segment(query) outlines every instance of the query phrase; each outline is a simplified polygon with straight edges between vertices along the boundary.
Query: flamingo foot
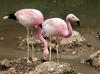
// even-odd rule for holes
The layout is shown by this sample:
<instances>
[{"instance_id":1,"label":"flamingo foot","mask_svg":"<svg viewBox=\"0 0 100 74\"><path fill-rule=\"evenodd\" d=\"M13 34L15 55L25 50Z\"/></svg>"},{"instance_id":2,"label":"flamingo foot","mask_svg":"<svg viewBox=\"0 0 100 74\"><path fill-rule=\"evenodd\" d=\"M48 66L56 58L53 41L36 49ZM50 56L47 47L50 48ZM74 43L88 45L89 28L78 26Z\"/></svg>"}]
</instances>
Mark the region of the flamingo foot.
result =
<instances>
[{"instance_id":1,"label":"flamingo foot","mask_svg":"<svg viewBox=\"0 0 100 74\"><path fill-rule=\"evenodd\" d=\"M29 48L28 50L26 60L27 63L33 63L30 61L29 52Z\"/></svg>"}]
</instances>

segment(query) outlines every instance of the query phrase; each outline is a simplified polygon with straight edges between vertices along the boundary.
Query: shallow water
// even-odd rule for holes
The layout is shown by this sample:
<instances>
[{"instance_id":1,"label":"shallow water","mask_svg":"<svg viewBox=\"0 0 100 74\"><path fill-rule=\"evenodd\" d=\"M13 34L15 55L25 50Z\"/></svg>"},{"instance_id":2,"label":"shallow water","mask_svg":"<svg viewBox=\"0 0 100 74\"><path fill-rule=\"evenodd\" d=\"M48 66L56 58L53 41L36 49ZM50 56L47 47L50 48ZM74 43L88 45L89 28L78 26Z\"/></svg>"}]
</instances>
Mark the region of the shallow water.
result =
<instances>
[{"instance_id":1,"label":"shallow water","mask_svg":"<svg viewBox=\"0 0 100 74\"><path fill-rule=\"evenodd\" d=\"M24 27L12 20L3 20L2 17L7 14L23 8L34 8L38 9L44 13L45 18L54 17L60 17L64 19L65 19L65 16L70 13L73 13L79 17L81 21L81 28L82 30L82 31L78 29L81 33L94 47L99 49L100 47L100 41L95 38L95 29L100 28L100 24L99 26L100 20L100 16L98 16L100 11L100 0L68 0L7 0L0 0L0 37L4 36L4 40L2 42L0 39L0 60L5 58L10 59L22 58L26 56L26 51L18 50L17 45L17 41L16 37L20 36L25 37L26 35L26 29ZM74 59L69 59L65 57L66 58L59 58L63 61L60 62L68 62L74 65L76 71L81 72L84 74L100 74L99 72L89 66L84 64L80 64L80 58ZM87 28L89 29L84 31L82 27ZM89 54L93 53L94 52L89 52ZM90 29L93 28L93 30ZM75 27L77 26L72 26ZM87 56L82 56L85 57ZM37 54L38 56L38 53Z\"/></svg>"},{"instance_id":2,"label":"shallow water","mask_svg":"<svg viewBox=\"0 0 100 74\"><path fill-rule=\"evenodd\" d=\"M19 27L20 30L16 30L16 27L13 27L13 29L8 30L10 31L6 31L6 30L1 32L0 35L1 36L5 37L4 38L4 40L2 41L0 41L0 59L5 59L3 58L10 59L14 59L26 57L26 51L22 50L18 50L17 45L17 39L15 39L19 36L25 37L26 33L24 32L26 31L23 27ZM67 62L73 65L74 69L78 72L85 74L99 74L99 72L93 68L85 64L81 64L80 62L81 58L87 58L91 53L92 55L93 51L87 51L87 53L83 53L80 57L71 59L64 56L63 58L63 55L60 55L60 61L61 63L65 63ZM91 32L88 32L86 33L82 31L81 34L82 32L82 34L88 41L92 43L92 45L96 47L96 48L100 48L100 41L96 39L94 35L95 33L94 31L92 35ZM34 55L38 55L36 56L39 57L42 55L38 52ZM56 57L53 57L52 61L53 60L54 60L54 62Z\"/></svg>"}]
</instances>

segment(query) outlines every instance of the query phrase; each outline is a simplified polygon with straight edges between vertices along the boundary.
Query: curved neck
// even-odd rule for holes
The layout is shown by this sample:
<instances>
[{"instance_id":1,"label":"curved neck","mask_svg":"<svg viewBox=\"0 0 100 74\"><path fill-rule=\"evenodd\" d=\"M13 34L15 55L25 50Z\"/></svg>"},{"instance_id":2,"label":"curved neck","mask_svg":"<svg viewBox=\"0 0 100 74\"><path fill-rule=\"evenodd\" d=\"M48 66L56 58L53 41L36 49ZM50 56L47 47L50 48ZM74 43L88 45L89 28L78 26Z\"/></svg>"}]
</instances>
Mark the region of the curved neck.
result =
<instances>
[{"instance_id":1,"label":"curved neck","mask_svg":"<svg viewBox=\"0 0 100 74\"><path fill-rule=\"evenodd\" d=\"M66 21L67 25L68 36L71 36L73 31L71 25L70 21L66 20L68 21Z\"/></svg>"},{"instance_id":2,"label":"curved neck","mask_svg":"<svg viewBox=\"0 0 100 74\"><path fill-rule=\"evenodd\" d=\"M44 51L48 51L48 46L46 41L43 36L43 30L38 26L36 27L35 28L35 35L38 40L40 40L44 47L43 48Z\"/></svg>"},{"instance_id":3,"label":"curved neck","mask_svg":"<svg viewBox=\"0 0 100 74\"><path fill-rule=\"evenodd\" d=\"M72 34L73 30L71 26L71 25L70 21L66 21L67 25L67 28L69 32L69 34Z\"/></svg>"},{"instance_id":4,"label":"curved neck","mask_svg":"<svg viewBox=\"0 0 100 74\"><path fill-rule=\"evenodd\" d=\"M47 46L47 42L46 41L43 37L43 31L40 27L36 27L35 30L35 34L36 38L40 40L44 45L44 47Z\"/></svg>"}]
</instances>

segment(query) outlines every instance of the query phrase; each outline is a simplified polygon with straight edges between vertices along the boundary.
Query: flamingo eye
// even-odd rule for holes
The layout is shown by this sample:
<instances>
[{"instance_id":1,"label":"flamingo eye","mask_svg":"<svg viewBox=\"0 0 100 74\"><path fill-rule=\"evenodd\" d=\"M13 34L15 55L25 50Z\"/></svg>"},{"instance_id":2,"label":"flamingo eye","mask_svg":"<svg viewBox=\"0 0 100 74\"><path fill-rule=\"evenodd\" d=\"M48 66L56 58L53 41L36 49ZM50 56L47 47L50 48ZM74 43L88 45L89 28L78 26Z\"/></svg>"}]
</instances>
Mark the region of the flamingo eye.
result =
<instances>
[{"instance_id":1,"label":"flamingo eye","mask_svg":"<svg viewBox=\"0 0 100 74\"><path fill-rule=\"evenodd\" d=\"M74 18L74 17L75 16L71 17Z\"/></svg>"}]
</instances>

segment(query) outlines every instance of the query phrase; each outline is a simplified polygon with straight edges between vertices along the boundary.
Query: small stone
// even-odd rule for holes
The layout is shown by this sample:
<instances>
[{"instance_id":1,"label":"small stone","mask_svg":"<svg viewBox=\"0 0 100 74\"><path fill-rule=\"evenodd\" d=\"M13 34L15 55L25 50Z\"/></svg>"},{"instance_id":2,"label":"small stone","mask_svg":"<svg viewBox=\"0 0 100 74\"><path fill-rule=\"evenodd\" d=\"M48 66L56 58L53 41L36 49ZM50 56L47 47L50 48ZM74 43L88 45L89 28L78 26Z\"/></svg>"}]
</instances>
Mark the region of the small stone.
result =
<instances>
[{"instance_id":1,"label":"small stone","mask_svg":"<svg viewBox=\"0 0 100 74\"><path fill-rule=\"evenodd\" d=\"M62 68L65 66L62 65L58 65Z\"/></svg>"},{"instance_id":2,"label":"small stone","mask_svg":"<svg viewBox=\"0 0 100 74\"><path fill-rule=\"evenodd\" d=\"M96 52L91 55L90 56L86 61L92 66L96 68L98 70L100 67L100 51L98 51Z\"/></svg>"},{"instance_id":3,"label":"small stone","mask_svg":"<svg viewBox=\"0 0 100 74\"><path fill-rule=\"evenodd\" d=\"M0 37L1 42L3 39L4 41L4 37Z\"/></svg>"},{"instance_id":4,"label":"small stone","mask_svg":"<svg viewBox=\"0 0 100 74\"><path fill-rule=\"evenodd\" d=\"M11 66L10 61L9 61L6 59L5 59L1 61L1 65L5 66L6 67L10 67Z\"/></svg>"},{"instance_id":5,"label":"small stone","mask_svg":"<svg viewBox=\"0 0 100 74\"><path fill-rule=\"evenodd\" d=\"M79 73L77 74L81 74L83 73Z\"/></svg>"},{"instance_id":6,"label":"small stone","mask_svg":"<svg viewBox=\"0 0 100 74\"><path fill-rule=\"evenodd\" d=\"M35 72L31 71L27 74L35 74L33 73Z\"/></svg>"},{"instance_id":7,"label":"small stone","mask_svg":"<svg viewBox=\"0 0 100 74\"><path fill-rule=\"evenodd\" d=\"M24 61L25 60L28 58L24 57Z\"/></svg>"},{"instance_id":8,"label":"small stone","mask_svg":"<svg viewBox=\"0 0 100 74\"><path fill-rule=\"evenodd\" d=\"M54 71L54 68L50 68L49 71L52 71L50 72Z\"/></svg>"},{"instance_id":9,"label":"small stone","mask_svg":"<svg viewBox=\"0 0 100 74\"><path fill-rule=\"evenodd\" d=\"M19 36L15 39L22 40L22 38L23 37Z\"/></svg>"},{"instance_id":10,"label":"small stone","mask_svg":"<svg viewBox=\"0 0 100 74\"><path fill-rule=\"evenodd\" d=\"M85 60L83 59L81 59L80 63L85 63Z\"/></svg>"},{"instance_id":11,"label":"small stone","mask_svg":"<svg viewBox=\"0 0 100 74\"><path fill-rule=\"evenodd\" d=\"M11 68L7 71L10 72L12 74L16 74L16 72L15 68L11 67L13 68Z\"/></svg>"},{"instance_id":12,"label":"small stone","mask_svg":"<svg viewBox=\"0 0 100 74\"><path fill-rule=\"evenodd\" d=\"M75 52L74 50L72 53L73 55L77 53Z\"/></svg>"}]
</instances>

